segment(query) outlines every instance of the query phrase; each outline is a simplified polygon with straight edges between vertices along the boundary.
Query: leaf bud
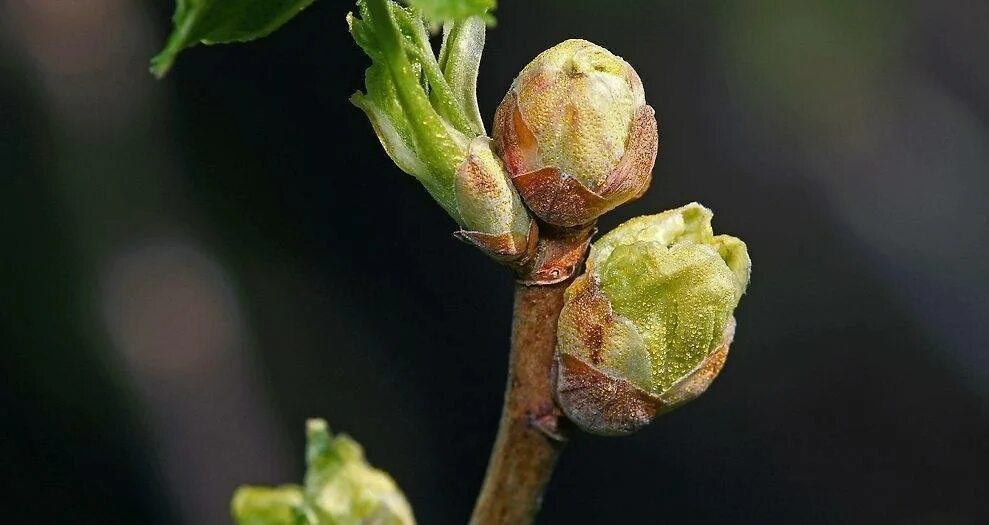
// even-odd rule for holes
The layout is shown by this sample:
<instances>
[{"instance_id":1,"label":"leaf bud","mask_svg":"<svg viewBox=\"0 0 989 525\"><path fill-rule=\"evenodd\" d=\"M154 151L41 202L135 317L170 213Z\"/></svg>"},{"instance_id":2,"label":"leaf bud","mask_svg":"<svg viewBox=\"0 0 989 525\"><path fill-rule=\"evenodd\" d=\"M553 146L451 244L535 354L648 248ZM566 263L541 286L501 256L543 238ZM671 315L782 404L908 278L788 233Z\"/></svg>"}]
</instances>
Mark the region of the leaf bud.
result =
<instances>
[{"instance_id":1,"label":"leaf bud","mask_svg":"<svg viewBox=\"0 0 989 525\"><path fill-rule=\"evenodd\" d=\"M585 272L567 289L558 327L555 380L558 402L568 417L587 432L604 435L623 435L636 431L657 416L697 397L707 389L724 364L735 330L734 311L748 284L751 264L744 242L734 237L712 234L712 211L696 203L655 215L638 217L615 228L592 245Z\"/></svg>"},{"instance_id":2,"label":"leaf bud","mask_svg":"<svg viewBox=\"0 0 989 525\"><path fill-rule=\"evenodd\" d=\"M604 213L643 194L649 185L658 147L658 130L653 108L646 104L641 80L629 63L601 47L584 40L570 39L542 53L526 66L515 80L496 112L493 135L500 153L522 198L537 217L549 224L566 227L588 224Z\"/></svg>"}]
</instances>

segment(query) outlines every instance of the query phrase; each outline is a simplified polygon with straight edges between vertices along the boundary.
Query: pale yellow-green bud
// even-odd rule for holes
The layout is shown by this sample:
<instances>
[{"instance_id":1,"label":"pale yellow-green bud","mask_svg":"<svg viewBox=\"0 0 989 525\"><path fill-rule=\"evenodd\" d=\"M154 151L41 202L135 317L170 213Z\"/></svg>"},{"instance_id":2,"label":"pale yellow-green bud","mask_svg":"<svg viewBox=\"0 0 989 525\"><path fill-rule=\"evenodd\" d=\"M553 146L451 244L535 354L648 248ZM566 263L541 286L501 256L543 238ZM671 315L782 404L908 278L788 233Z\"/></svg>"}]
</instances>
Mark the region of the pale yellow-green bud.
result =
<instances>
[{"instance_id":1,"label":"pale yellow-green bud","mask_svg":"<svg viewBox=\"0 0 989 525\"><path fill-rule=\"evenodd\" d=\"M653 109L646 105L641 81L631 66L621 58L590 42L573 39L559 44L537 56L517 77L496 113L493 137L519 191L526 203L539 218L550 224L569 227L588 223L607 211L642 194L648 186L658 147L657 126Z\"/></svg>"},{"instance_id":2,"label":"pale yellow-green bud","mask_svg":"<svg viewBox=\"0 0 989 525\"><path fill-rule=\"evenodd\" d=\"M634 218L613 230L594 243L584 272L567 291L558 329L557 362L557 396L565 413L586 431L614 436L629 433L650 422L654 417L692 399L704 391L723 366L734 332L733 312L748 284L751 265L744 242L736 238L712 233L712 212L696 203L656 215Z\"/></svg>"}]
</instances>

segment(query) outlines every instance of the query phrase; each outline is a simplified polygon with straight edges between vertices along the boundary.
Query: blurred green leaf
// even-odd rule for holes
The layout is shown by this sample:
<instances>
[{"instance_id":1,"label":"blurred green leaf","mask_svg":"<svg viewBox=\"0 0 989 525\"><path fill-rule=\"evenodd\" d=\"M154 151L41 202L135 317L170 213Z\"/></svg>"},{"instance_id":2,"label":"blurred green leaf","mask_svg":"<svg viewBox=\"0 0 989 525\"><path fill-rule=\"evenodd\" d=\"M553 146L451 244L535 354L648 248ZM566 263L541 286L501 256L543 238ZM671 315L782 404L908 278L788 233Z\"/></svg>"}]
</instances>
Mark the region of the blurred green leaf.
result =
<instances>
[{"instance_id":1,"label":"blurred green leaf","mask_svg":"<svg viewBox=\"0 0 989 525\"><path fill-rule=\"evenodd\" d=\"M299 521L299 511L303 503L303 493L301 487L294 485L287 485L273 488L265 487L244 486L237 489L231 504L231 510L237 525L293 525Z\"/></svg>"},{"instance_id":2,"label":"blurred green leaf","mask_svg":"<svg viewBox=\"0 0 989 525\"><path fill-rule=\"evenodd\" d=\"M199 43L212 44L249 41L266 36L281 26L315 0L177 0L173 21L173 30L163 50L151 60L151 72L160 79L168 72L180 52Z\"/></svg>"},{"instance_id":3,"label":"blurred green leaf","mask_svg":"<svg viewBox=\"0 0 989 525\"><path fill-rule=\"evenodd\" d=\"M420 11L425 19L434 24L439 24L449 21L461 21L471 16L480 16L490 23L494 20L490 13L496 6L496 0L408 0L408 4Z\"/></svg>"}]
</instances>

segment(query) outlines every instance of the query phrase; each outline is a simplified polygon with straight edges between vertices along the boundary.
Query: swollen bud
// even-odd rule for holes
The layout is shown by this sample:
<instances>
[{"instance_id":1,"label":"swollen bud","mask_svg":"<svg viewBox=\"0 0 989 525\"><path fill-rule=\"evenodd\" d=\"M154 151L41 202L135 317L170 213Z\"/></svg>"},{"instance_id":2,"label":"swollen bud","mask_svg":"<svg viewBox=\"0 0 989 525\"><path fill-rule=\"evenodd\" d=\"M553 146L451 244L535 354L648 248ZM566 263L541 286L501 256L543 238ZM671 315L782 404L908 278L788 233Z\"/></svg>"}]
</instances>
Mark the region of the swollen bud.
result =
<instances>
[{"instance_id":1,"label":"swollen bud","mask_svg":"<svg viewBox=\"0 0 989 525\"><path fill-rule=\"evenodd\" d=\"M636 431L657 416L701 395L721 370L734 334L734 311L748 283L751 265L744 242L734 237L713 234L711 226L712 212L695 202L683 207L650 216L636 217L613 230L593 244L585 272L568 288L559 322L556 361L556 385L559 404L568 417L586 431L603 435L623 435Z\"/></svg>"},{"instance_id":2,"label":"swollen bud","mask_svg":"<svg viewBox=\"0 0 989 525\"><path fill-rule=\"evenodd\" d=\"M573 39L566 41L542 53L521 71L496 112L493 135L500 153L520 194L534 214L547 223L567 227L588 224L602 214L641 195L648 187L658 148L658 131L653 109L645 103L641 80L628 63L601 47L586 41Z\"/></svg>"}]
</instances>

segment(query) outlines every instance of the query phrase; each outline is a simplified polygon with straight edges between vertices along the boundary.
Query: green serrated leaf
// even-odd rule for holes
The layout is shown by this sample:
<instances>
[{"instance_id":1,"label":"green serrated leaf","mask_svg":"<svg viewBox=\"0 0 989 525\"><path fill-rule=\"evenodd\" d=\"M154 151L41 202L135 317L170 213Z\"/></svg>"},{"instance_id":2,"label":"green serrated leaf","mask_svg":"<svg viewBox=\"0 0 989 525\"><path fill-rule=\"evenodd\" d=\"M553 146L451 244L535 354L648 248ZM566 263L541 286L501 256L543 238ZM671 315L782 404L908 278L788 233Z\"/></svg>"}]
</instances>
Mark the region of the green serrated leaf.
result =
<instances>
[{"instance_id":1,"label":"green serrated leaf","mask_svg":"<svg viewBox=\"0 0 989 525\"><path fill-rule=\"evenodd\" d=\"M249 41L268 35L311 4L315 0L177 0L173 21L173 30L163 50L151 60L151 72L160 79L168 72L180 52L199 43L212 44Z\"/></svg>"}]
</instances>

